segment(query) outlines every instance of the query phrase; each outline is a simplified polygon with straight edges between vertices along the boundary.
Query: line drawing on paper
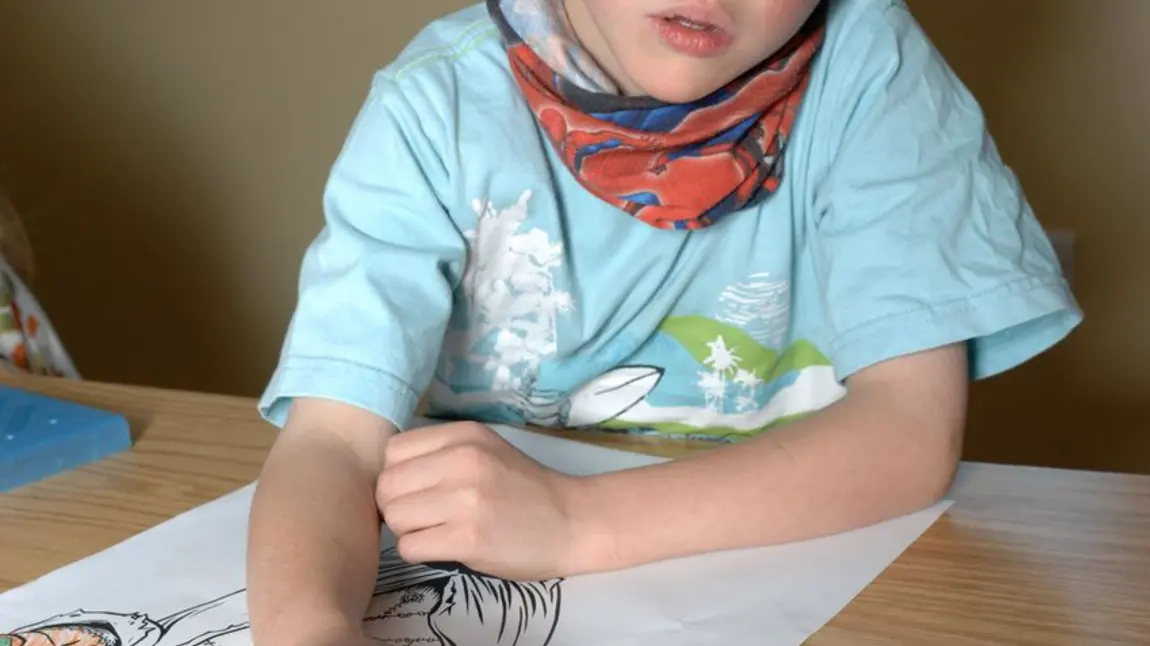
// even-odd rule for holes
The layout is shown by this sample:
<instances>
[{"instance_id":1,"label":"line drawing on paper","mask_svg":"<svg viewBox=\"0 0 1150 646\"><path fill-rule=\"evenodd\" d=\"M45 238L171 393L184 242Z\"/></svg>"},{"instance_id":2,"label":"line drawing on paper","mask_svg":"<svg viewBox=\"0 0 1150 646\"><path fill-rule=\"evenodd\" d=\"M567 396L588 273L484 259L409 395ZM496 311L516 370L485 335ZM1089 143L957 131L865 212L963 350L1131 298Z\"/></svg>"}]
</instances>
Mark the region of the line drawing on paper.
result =
<instances>
[{"instance_id":1,"label":"line drawing on paper","mask_svg":"<svg viewBox=\"0 0 1150 646\"><path fill-rule=\"evenodd\" d=\"M376 587L363 624L366 636L388 645L469 646L549 646L560 617L562 578L536 582L510 581L476 572L458 563L413 564L402 560L394 547L381 551ZM79 609L5 632L0 628L0 646L222 646L231 638L244 638L250 644L245 588L156 620L141 612L92 611Z\"/></svg>"},{"instance_id":2,"label":"line drawing on paper","mask_svg":"<svg viewBox=\"0 0 1150 646\"><path fill-rule=\"evenodd\" d=\"M383 551L373 602L365 621L367 634L379 641L392 644L409 644L407 636L419 632L413 628L394 632L392 626L402 623L424 627L428 631L419 641L439 646L503 645L526 646L548 646L558 624L560 614L562 579L526 582L510 581L482 574L456 563L411 564L402 560L393 548Z\"/></svg>"},{"instance_id":3,"label":"line drawing on paper","mask_svg":"<svg viewBox=\"0 0 1150 646\"><path fill-rule=\"evenodd\" d=\"M207 646L221 637L246 630L248 626L243 589L159 619L153 619L141 612L122 613L103 611L90 611L79 609L18 628L7 634L0 634L0 646L160 646Z\"/></svg>"}]
</instances>

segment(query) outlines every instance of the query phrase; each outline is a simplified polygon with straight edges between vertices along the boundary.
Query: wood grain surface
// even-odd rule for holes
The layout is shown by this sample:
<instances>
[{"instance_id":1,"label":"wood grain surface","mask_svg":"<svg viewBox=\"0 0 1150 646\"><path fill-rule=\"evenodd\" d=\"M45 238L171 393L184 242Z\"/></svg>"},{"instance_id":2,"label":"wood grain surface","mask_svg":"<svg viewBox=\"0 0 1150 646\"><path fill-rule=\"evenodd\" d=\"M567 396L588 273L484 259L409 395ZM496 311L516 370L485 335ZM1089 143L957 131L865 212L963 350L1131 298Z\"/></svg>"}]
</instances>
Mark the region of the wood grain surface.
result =
<instances>
[{"instance_id":1,"label":"wood grain surface","mask_svg":"<svg viewBox=\"0 0 1150 646\"><path fill-rule=\"evenodd\" d=\"M1150 477L982 464L965 464L953 493L954 507L842 613L808 642L813 646L868 645L978 645L1093 646L1150 644ZM11 588L112 545L154 525L252 482L274 437L274 429L259 419L252 399L107 384L4 376L2 382L120 412L131 420L136 443L133 451L0 496L0 591ZM671 457L703 449L698 444L582 434L576 438L600 445Z\"/></svg>"}]
</instances>

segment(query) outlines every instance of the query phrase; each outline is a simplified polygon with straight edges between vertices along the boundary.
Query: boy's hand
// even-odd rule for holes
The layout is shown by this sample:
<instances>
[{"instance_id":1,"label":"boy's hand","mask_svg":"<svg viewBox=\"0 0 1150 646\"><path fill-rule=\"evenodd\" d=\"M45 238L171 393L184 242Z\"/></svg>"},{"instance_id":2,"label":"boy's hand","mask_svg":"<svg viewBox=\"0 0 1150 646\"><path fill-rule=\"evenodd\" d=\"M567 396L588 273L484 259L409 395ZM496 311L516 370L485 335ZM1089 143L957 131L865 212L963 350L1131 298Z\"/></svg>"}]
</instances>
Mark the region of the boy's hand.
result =
<instances>
[{"instance_id":1,"label":"boy's hand","mask_svg":"<svg viewBox=\"0 0 1150 646\"><path fill-rule=\"evenodd\" d=\"M585 519L577 517L578 480L547 468L518 451L486 426L473 423L454 423L413 430L392 437L386 446L384 466L376 487L376 501L386 525L397 536L399 556L410 562L454 561L485 574L513 580L540 580L569 575L579 541L585 540L588 530Z\"/></svg>"}]
</instances>

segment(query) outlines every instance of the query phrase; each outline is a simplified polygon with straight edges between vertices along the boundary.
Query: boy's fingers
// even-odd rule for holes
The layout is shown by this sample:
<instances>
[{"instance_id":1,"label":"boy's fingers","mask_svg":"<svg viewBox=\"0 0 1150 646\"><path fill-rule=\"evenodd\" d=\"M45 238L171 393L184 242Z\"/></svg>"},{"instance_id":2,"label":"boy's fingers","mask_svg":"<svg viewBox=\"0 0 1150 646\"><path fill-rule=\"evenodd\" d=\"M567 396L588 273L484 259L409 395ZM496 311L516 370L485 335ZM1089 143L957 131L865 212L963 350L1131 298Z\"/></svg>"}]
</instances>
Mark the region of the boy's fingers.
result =
<instances>
[{"instance_id":1,"label":"boy's fingers","mask_svg":"<svg viewBox=\"0 0 1150 646\"><path fill-rule=\"evenodd\" d=\"M391 466L429 454L447 447L461 443L482 441L485 435L493 433L480 425L469 422L459 422L414 429L394 435L388 439L384 452L384 470Z\"/></svg>"},{"instance_id":2,"label":"boy's fingers","mask_svg":"<svg viewBox=\"0 0 1150 646\"><path fill-rule=\"evenodd\" d=\"M377 479L375 492L377 505L381 507L398 498L410 495L417 492L431 489L446 483L451 473L446 463L446 453L442 451L421 454L403 461L385 465Z\"/></svg>"},{"instance_id":3,"label":"boy's fingers","mask_svg":"<svg viewBox=\"0 0 1150 646\"><path fill-rule=\"evenodd\" d=\"M409 430L391 437L386 444L384 452L384 471L397 465L426 455L442 449L450 444L452 439L450 433L446 432L447 426L435 426Z\"/></svg>"},{"instance_id":4,"label":"boy's fingers","mask_svg":"<svg viewBox=\"0 0 1150 646\"><path fill-rule=\"evenodd\" d=\"M450 496L443 488L433 488L419 491L393 499L381 509L384 523L391 532L399 537L429 529L446 523L451 515L450 506Z\"/></svg>"},{"instance_id":5,"label":"boy's fingers","mask_svg":"<svg viewBox=\"0 0 1150 646\"><path fill-rule=\"evenodd\" d=\"M468 562L473 556L474 548L458 539L459 533L450 522L400 536L397 542L397 549L401 557L406 561L414 563L453 562Z\"/></svg>"}]
</instances>

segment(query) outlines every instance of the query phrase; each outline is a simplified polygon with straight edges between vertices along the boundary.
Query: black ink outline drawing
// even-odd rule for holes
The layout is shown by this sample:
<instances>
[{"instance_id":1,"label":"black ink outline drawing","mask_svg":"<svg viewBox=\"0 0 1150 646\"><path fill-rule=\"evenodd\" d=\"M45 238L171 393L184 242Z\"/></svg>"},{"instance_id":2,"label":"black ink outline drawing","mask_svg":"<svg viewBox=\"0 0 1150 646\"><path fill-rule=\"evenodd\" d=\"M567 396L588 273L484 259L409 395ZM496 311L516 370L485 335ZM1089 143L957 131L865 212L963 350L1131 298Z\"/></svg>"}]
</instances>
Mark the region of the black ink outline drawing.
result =
<instances>
[{"instance_id":1,"label":"black ink outline drawing","mask_svg":"<svg viewBox=\"0 0 1150 646\"><path fill-rule=\"evenodd\" d=\"M427 625L441 646L488 646L478 635L486 635L491 638L491 646L506 644L517 646L548 646L558 624L561 608L563 579L552 579L536 582L509 581L474 571L459 563L410 564L401 559L393 547L383 551L374 596L375 600L396 595L420 594L423 589L434 597L426 616ZM368 621L387 621L387 614L369 613Z\"/></svg>"},{"instance_id":2,"label":"black ink outline drawing","mask_svg":"<svg viewBox=\"0 0 1150 646\"><path fill-rule=\"evenodd\" d=\"M221 611L235 610L230 604L243 603L243 589L156 620L138 612L128 614L100 611L88 611L79 609L18 628L10 633L0 634L0 645L6 637L10 646L22 646L28 640L26 635L39 634L50 644L64 646L44 633L56 630L71 630L95 634L97 642L105 646L157 646L162 643L166 646L205 646L215 639L248 629L248 621L226 622L224 627L204 631L187 636L176 631L188 625L180 623L194 617Z\"/></svg>"},{"instance_id":3,"label":"black ink outline drawing","mask_svg":"<svg viewBox=\"0 0 1150 646\"><path fill-rule=\"evenodd\" d=\"M372 607L402 604L416 598L424 601L424 595L431 595L425 615L427 629L440 646L548 646L558 624L561 607L561 579L533 582L509 581L483 574L456 563L411 564L402 560L394 548L382 550ZM0 646L27 646L28 642L42 641L53 646L67 646L52 639L51 631L72 631L90 634L98 646L212 646L215 639L248 630L245 589L242 589L154 621L145 614L79 610L59 615L0 634ZM366 633L384 643L407 644L430 640L401 635L377 635L371 624L387 625L386 612L369 612L365 620ZM490 645L474 640L483 635L491 637ZM222 627L207 629L199 627L214 624Z\"/></svg>"}]
</instances>

